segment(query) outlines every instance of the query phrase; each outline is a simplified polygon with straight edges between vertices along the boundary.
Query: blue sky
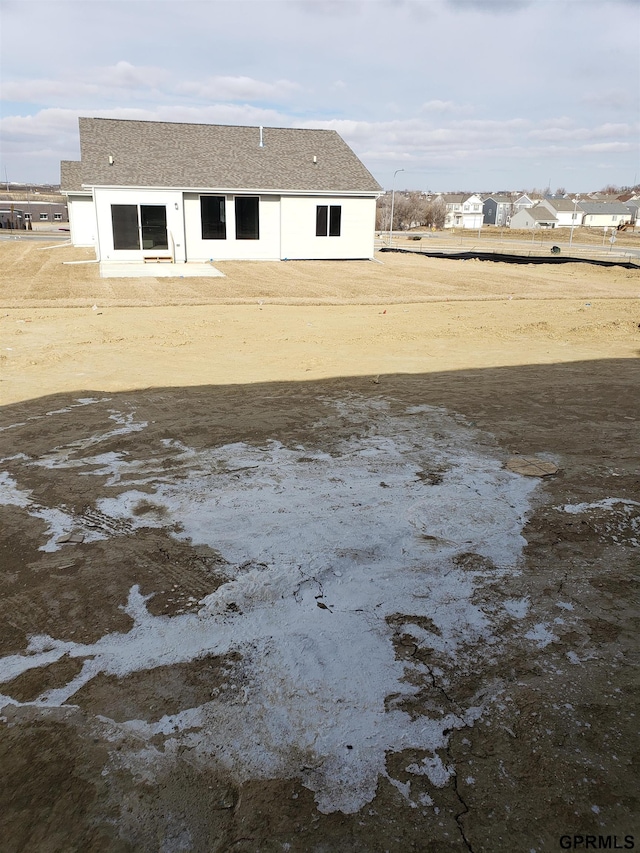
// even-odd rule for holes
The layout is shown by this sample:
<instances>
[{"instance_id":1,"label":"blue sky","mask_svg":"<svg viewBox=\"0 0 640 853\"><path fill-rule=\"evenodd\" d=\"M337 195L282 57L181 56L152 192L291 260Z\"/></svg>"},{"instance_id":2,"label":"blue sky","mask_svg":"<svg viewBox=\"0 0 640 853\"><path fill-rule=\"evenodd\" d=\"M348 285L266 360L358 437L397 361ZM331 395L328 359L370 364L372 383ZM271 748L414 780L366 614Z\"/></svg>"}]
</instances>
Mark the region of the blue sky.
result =
<instances>
[{"instance_id":1,"label":"blue sky","mask_svg":"<svg viewBox=\"0 0 640 853\"><path fill-rule=\"evenodd\" d=\"M78 115L229 124L332 128L339 132L383 186L390 189L397 168L396 188L484 191L565 187L569 193L640 182L640 2L631 0L232 0L2 0L0 177L9 181L58 182L60 159L79 159Z\"/></svg>"}]
</instances>

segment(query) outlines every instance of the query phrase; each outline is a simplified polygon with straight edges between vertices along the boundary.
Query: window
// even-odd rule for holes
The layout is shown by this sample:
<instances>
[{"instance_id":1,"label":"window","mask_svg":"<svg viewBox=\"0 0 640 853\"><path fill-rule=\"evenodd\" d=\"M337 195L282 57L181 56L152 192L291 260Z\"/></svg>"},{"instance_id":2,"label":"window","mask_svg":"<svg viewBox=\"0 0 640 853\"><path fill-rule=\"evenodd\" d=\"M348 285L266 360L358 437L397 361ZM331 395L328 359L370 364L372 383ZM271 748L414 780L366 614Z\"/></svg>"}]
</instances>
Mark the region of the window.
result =
<instances>
[{"instance_id":1,"label":"window","mask_svg":"<svg viewBox=\"0 0 640 853\"><path fill-rule=\"evenodd\" d=\"M341 232L341 205L317 205L316 210L316 236L340 236Z\"/></svg>"},{"instance_id":2,"label":"window","mask_svg":"<svg viewBox=\"0 0 640 853\"><path fill-rule=\"evenodd\" d=\"M241 240L259 240L259 197L244 197L240 196L235 198L236 239Z\"/></svg>"},{"instance_id":3,"label":"window","mask_svg":"<svg viewBox=\"0 0 640 853\"><path fill-rule=\"evenodd\" d=\"M340 236L341 230L341 206L330 206L329 236Z\"/></svg>"},{"instance_id":4,"label":"window","mask_svg":"<svg viewBox=\"0 0 640 853\"><path fill-rule=\"evenodd\" d=\"M25 213L24 216L25 221L30 221L31 219L31 214L29 213Z\"/></svg>"},{"instance_id":5,"label":"window","mask_svg":"<svg viewBox=\"0 0 640 853\"><path fill-rule=\"evenodd\" d=\"M138 210L137 205L111 205L112 219L112 224L114 244L114 249L119 250L140 250L139 235Z\"/></svg>"},{"instance_id":6,"label":"window","mask_svg":"<svg viewBox=\"0 0 640 853\"><path fill-rule=\"evenodd\" d=\"M39 215L39 219L42 221L44 221L48 220L48 214L46 213L40 213Z\"/></svg>"},{"instance_id":7,"label":"window","mask_svg":"<svg viewBox=\"0 0 640 853\"><path fill-rule=\"evenodd\" d=\"M327 236L328 232L328 205L318 205L316 209L316 236Z\"/></svg>"},{"instance_id":8,"label":"window","mask_svg":"<svg viewBox=\"0 0 640 853\"><path fill-rule=\"evenodd\" d=\"M62 221L62 214L60 213L54 213L54 220L57 221Z\"/></svg>"},{"instance_id":9,"label":"window","mask_svg":"<svg viewBox=\"0 0 640 853\"><path fill-rule=\"evenodd\" d=\"M222 240L226 239L226 202L224 196L200 196L201 212L202 239Z\"/></svg>"}]
</instances>

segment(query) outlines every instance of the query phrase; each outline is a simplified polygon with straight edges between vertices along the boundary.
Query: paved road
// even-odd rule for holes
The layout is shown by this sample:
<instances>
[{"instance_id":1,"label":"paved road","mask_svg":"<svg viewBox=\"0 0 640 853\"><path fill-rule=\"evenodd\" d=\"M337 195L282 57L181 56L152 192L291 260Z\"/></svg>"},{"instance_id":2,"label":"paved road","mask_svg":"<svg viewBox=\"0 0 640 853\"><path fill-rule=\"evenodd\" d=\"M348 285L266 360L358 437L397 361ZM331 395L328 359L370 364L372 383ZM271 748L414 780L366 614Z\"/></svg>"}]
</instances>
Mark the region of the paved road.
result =
<instances>
[{"instance_id":1,"label":"paved road","mask_svg":"<svg viewBox=\"0 0 640 853\"><path fill-rule=\"evenodd\" d=\"M17 240L33 242L59 242L70 241L70 236L69 232L52 231L52 232L37 231L33 232L23 231L13 231L2 229L0 231L0 240L6 241L13 240Z\"/></svg>"}]
</instances>

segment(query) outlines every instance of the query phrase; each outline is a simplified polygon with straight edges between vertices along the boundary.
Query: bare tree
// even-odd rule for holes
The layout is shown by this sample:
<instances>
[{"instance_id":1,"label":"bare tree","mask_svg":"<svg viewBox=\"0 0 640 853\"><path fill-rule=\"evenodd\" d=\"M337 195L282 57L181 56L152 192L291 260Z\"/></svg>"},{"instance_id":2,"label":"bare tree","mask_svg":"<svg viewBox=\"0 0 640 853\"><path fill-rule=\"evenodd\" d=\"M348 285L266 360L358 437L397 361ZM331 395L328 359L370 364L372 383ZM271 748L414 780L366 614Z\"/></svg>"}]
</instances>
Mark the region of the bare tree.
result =
<instances>
[{"instance_id":1,"label":"bare tree","mask_svg":"<svg viewBox=\"0 0 640 853\"><path fill-rule=\"evenodd\" d=\"M423 193L414 190L407 195L407 212L408 222L407 227L418 227L426 224L425 220L426 200Z\"/></svg>"},{"instance_id":2,"label":"bare tree","mask_svg":"<svg viewBox=\"0 0 640 853\"><path fill-rule=\"evenodd\" d=\"M406 230L411 227L412 211L412 205L409 198L409 194L406 192L395 193L395 202L393 214L393 230Z\"/></svg>"},{"instance_id":3,"label":"bare tree","mask_svg":"<svg viewBox=\"0 0 640 853\"><path fill-rule=\"evenodd\" d=\"M425 219L425 223L428 227L440 229L444 228L446 216L446 204L442 199L438 198L426 204Z\"/></svg>"},{"instance_id":4,"label":"bare tree","mask_svg":"<svg viewBox=\"0 0 640 853\"><path fill-rule=\"evenodd\" d=\"M421 191L395 191L393 205L393 230L407 230L413 227L443 228L446 212L446 206L441 199L427 200ZM376 230L381 231L388 231L390 227L390 220L392 200L391 193L388 192L377 200L376 215Z\"/></svg>"},{"instance_id":5,"label":"bare tree","mask_svg":"<svg viewBox=\"0 0 640 853\"><path fill-rule=\"evenodd\" d=\"M384 196L378 197L376 205L376 230L380 231L389 230L391 202L391 194L387 192Z\"/></svg>"}]
</instances>

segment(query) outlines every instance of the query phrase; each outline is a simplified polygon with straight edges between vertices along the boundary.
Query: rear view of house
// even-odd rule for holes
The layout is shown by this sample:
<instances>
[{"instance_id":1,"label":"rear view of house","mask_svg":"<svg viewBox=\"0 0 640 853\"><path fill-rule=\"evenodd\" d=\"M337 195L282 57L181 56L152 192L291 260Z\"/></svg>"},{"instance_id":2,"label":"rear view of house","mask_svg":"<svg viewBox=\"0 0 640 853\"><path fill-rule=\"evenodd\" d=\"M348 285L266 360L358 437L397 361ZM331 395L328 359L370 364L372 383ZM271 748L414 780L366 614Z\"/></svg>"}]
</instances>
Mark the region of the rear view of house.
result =
<instances>
[{"instance_id":1,"label":"rear view of house","mask_svg":"<svg viewBox=\"0 0 640 853\"><path fill-rule=\"evenodd\" d=\"M61 163L62 192L68 197L72 240L75 245L94 245L99 261L164 259L181 262L235 259L362 259L374 257L375 201L382 191L378 183L337 133L329 130L248 127L86 118L79 118L81 161Z\"/></svg>"}]
</instances>

